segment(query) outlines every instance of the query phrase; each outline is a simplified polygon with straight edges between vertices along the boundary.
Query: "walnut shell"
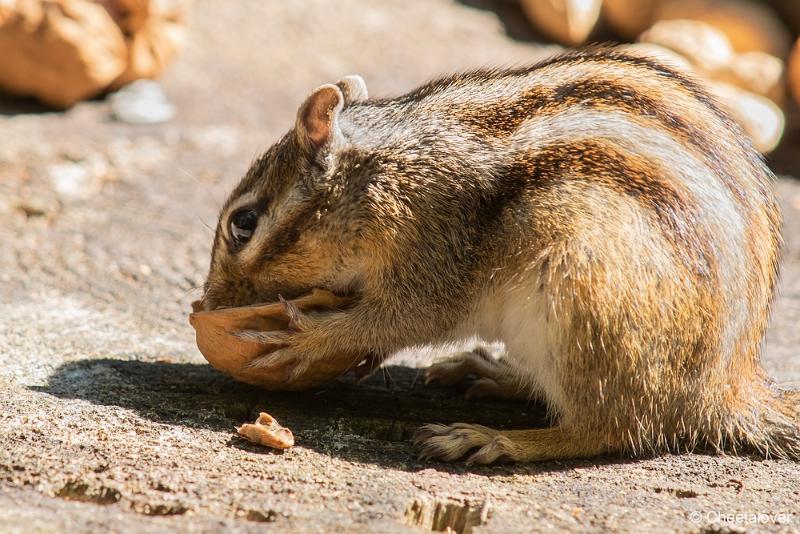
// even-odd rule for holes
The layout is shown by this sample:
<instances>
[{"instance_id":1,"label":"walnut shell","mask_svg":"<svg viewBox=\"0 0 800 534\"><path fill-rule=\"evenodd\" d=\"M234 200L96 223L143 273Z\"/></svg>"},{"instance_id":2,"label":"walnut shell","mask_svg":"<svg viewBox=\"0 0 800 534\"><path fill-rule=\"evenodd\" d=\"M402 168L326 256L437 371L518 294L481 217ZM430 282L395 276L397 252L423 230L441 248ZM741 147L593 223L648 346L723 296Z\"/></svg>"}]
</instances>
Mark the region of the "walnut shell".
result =
<instances>
[{"instance_id":1,"label":"walnut shell","mask_svg":"<svg viewBox=\"0 0 800 534\"><path fill-rule=\"evenodd\" d=\"M790 33L775 12L765 5L747 0L671 0L660 4L656 11L654 20L688 19L707 23L725 34L735 51L740 52L761 51L783 59L791 45Z\"/></svg>"},{"instance_id":2,"label":"walnut shell","mask_svg":"<svg viewBox=\"0 0 800 534\"><path fill-rule=\"evenodd\" d=\"M127 67L121 75L111 83L110 88L117 89L138 79L158 77L166 67L185 47L187 39L187 28L184 22L189 5L189 0L104 0L111 10L118 15L116 19L125 36L127 48Z\"/></svg>"},{"instance_id":3,"label":"walnut shell","mask_svg":"<svg viewBox=\"0 0 800 534\"><path fill-rule=\"evenodd\" d=\"M735 54L725 34L707 23L691 20L664 20L656 23L639 37L639 41L659 45L687 58L695 67L707 73L712 73L728 68L733 60Z\"/></svg>"},{"instance_id":4,"label":"walnut shell","mask_svg":"<svg viewBox=\"0 0 800 534\"><path fill-rule=\"evenodd\" d=\"M276 345L266 345L237 337L236 332L243 330L284 330L288 328L289 318L282 303L273 303L190 313L189 321L196 331L196 340L199 350L212 366L240 381L274 390L299 390L311 388L336 378L351 368L363 358L353 354L344 354L316 363L303 375L288 383L286 370L282 368L250 368L246 366L255 358L278 349ZM341 309L350 303L351 299L336 296L328 291L316 289L309 294L290 301L302 311Z\"/></svg>"},{"instance_id":5,"label":"walnut shell","mask_svg":"<svg viewBox=\"0 0 800 534\"><path fill-rule=\"evenodd\" d=\"M605 0L603 4L603 14L605 19L614 30L622 36L631 39L635 38L652 24L657 6L660 0Z\"/></svg>"},{"instance_id":6,"label":"walnut shell","mask_svg":"<svg viewBox=\"0 0 800 534\"><path fill-rule=\"evenodd\" d=\"M562 44L569 45L577 45L583 43L595 27L599 17L602 0L522 0L522 7L530 22L538 29Z\"/></svg>"},{"instance_id":7,"label":"walnut shell","mask_svg":"<svg viewBox=\"0 0 800 534\"><path fill-rule=\"evenodd\" d=\"M671 67L688 74L692 74L696 71L688 59L670 49L657 44L651 43L637 42L620 46L628 52L651 57Z\"/></svg>"},{"instance_id":8,"label":"walnut shell","mask_svg":"<svg viewBox=\"0 0 800 534\"><path fill-rule=\"evenodd\" d=\"M724 33L707 23L701 21L676 19L657 22L639 37L642 42L632 46L639 48L644 45L650 48L651 55L662 56L674 63L676 57L683 58L690 63L691 69L704 78L731 84L756 94L766 96L780 105L784 100L784 88L783 77L784 65L782 60L764 52L753 51L737 54Z\"/></svg>"},{"instance_id":9,"label":"walnut shell","mask_svg":"<svg viewBox=\"0 0 800 534\"><path fill-rule=\"evenodd\" d=\"M66 108L101 91L125 70L125 45L122 34L108 13L102 6L86 0L56 0L45 2L34 0L17 0L0 5L0 89L16 95L36 97L45 104L58 108Z\"/></svg>"},{"instance_id":10,"label":"walnut shell","mask_svg":"<svg viewBox=\"0 0 800 534\"><path fill-rule=\"evenodd\" d=\"M783 79L785 66L782 60L767 53L754 51L739 54L734 57L726 72L719 73L715 78L720 81L728 82L741 88L769 98L781 106L785 100L785 88Z\"/></svg>"},{"instance_id":11,"label":"walnut shell","mask_svg":"<svg viewBox=\"0 0 800 534\"><path fill-rule=\"evenodd\" d=\"M785 125L785 117L780 107L767 98L722 82L712 82L708 85L722 105L728 110L734 120L739 123L752 140L755 147L762 153L767 153L773 150L781 140Z\"/></svg>"}]
</instances>

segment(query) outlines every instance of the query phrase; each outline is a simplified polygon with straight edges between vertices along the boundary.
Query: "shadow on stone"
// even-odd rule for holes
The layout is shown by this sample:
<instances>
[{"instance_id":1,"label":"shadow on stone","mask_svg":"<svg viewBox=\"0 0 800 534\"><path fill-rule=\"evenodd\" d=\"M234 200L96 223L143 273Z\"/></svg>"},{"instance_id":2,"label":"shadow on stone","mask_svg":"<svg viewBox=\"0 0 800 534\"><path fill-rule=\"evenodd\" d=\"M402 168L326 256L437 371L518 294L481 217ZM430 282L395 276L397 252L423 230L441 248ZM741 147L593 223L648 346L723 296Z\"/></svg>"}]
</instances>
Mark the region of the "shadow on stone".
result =
<instances>
[{"instance_id":1,"label":"shadow on stone","mask_svg":"<svg viewBox=\"0 0 800 534\"><path fill-rule=\"evenodd\" d=\"M254 420L260 410L268 412L294 432L299 445L351 461L370 463L410 470L430 468L451 472L490 470L492 474L526 472L567 468L560 464L542 464L535 466L464 467L460 464L427 463L418 461L410 443L411 435L420 424L462 422L475 423L501 429L547 427L544 407L537 403L518 403L502 401L466 401L459 389L425 386L421 369L389 365L359 385L352 376L346 376L328 385L304 392L283 392L267 391L235 381L204 364L147 362L131 360L93 359L67 363L59 367L50 377L47 385L30 388L61 398L82 399L99 405L116 406L136 411L140 416L157 422L233 433L240 423ZM230 446L256 452L264 451L232 436ZM587 466L598 462L586 461Z\"/></svg>"}]
</instances>

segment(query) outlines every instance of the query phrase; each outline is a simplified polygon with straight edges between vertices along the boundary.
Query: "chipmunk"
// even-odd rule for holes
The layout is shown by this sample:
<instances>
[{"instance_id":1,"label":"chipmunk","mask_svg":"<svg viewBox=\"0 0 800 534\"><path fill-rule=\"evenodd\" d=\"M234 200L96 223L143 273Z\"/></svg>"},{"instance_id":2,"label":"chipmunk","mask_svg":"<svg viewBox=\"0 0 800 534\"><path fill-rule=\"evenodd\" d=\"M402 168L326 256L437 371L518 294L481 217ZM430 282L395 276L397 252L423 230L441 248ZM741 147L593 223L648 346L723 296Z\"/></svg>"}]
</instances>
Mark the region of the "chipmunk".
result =
<instances>
[{"instance_id":1,"label":"chipmunk","mask_svg":"<svg viewBox=\"0 0 800 534\"><path fill-rule=\"evenodd\" d=\"M468 424L423 426L415 439L423 457L486 464L500 460L541 461L615 454L638 456L701 449L717 452L753 451L765 457L800 459L800 393L779 390L758 363L778 273L781 216L772 190L773 175L746 137L698 83L656 60L612 47L596 47L555 56L529 68L473 71L442 78L397 98L369 99L363 79L354 75L316 89L300 107L294 128L254 163L221 210L201 310L295 297L316 286L357 297L350 309L303 315L293 309L293 331L243 334L284 348L255 360L252 365L286 365L293 377L333 354L352 353L355 361L370 353L379 360L402 348L478 336L487 341L502 341L507 352L500 362L480 351L462 353L429 369L429 378L452 384L471 372L482 376L483 393L538 396L547 403L554 422L552 428L504 431Z\"/></svg>"}]
</instances>

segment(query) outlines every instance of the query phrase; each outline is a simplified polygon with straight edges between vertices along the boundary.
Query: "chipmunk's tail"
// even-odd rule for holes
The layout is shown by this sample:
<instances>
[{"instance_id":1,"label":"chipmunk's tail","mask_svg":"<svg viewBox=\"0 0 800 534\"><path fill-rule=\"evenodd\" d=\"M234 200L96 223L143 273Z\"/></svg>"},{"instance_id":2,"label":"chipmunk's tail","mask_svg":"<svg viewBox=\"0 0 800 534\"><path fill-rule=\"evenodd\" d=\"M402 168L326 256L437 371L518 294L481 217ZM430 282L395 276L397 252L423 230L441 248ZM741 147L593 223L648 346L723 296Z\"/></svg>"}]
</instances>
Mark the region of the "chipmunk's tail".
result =
<instances>
[{"instance_id":1,"label":"chipmunk's tail","mask_svg":"<svg viewBox=\"0 0 800 534\"><path fill-rule=\"evenodd\" d=\"M749 418L750 424L745 423L740 426L740 435L743 442L768 458L775 458L800 460L800 390L782 390L770 385L765 391L766 395L759 404L754 406Z\"/></svg>"}]
</instances>

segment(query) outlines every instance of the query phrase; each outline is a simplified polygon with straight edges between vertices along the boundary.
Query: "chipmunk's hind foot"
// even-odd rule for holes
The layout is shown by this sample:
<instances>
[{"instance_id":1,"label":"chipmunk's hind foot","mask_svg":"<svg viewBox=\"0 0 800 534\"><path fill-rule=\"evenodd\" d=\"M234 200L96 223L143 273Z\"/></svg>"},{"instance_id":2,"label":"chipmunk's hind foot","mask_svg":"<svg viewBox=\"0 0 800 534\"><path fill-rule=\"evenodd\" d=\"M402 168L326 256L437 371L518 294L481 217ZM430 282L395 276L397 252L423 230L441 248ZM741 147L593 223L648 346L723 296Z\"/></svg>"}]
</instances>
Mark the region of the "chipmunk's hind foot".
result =
<instances>
[{"instance_id":1,"label":"chipmunk's hind foot","mask_svg":"<svg viewBox=\"0 0 800 534\"><path fill-rule=\"evenodd\" d=\"M520 386L520 382L516 379L514 371L504 360L494 358L488 347L481 345L470 351L458 352L439 362L433 364L426 371L425 384L434 382L447 386L462 384L469 385L465 394L465 398L491 398L521 400L526 400L530 397ZM470 375L477 378L470 380Z\"/></svg>"},{"instance_id":2,"label":"chipmunk's hind foot","mask_svg":"<svg viewBox=\"0 0 800 534\"><path fill-rule=\"evenodd\" d=\"M414 443L420 452L420 458L447 461L454 461L465 457L469 452L474 451L466 460L467 465L476 464L490 464L500 461L521 462L544 461L592 457L610 452L608 447L599 439L592 439L560 427L526 430L499 431L479 425L458 423L449 426L432 424L421 427L414 436Z\"/></svg>"}]
</instances>

